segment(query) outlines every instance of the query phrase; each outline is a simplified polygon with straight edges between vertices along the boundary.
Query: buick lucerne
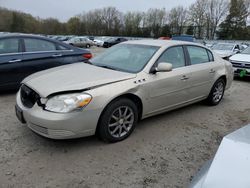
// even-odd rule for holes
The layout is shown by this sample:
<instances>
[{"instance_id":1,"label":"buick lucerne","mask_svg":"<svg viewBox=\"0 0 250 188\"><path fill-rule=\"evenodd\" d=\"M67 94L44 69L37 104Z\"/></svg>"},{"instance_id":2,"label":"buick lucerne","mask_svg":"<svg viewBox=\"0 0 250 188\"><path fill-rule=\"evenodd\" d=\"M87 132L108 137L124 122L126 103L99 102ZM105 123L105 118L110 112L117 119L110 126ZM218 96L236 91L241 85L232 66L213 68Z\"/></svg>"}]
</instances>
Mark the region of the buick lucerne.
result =
<instances>
[{"instance_id":1,"label":"buick lucerne","mask_svg":"<svg viewBox=\"0 0 250 188\"><path fill-rule=\"evenodd\" d=\"M211 105L216 105L222 100L225 89L229 88L232 82L234 72L231 63L222 59L207 48L194 43L177 41L151 40L139 40L137 41L128 41L117 45L107 50L102 54L90 60L90 64L78 63L55 68L36 73L26 78L23 82L16 98L16 113L19 120L35 132L43 136L55 139L63 139L80 137L93 135L95 134L105 141L112 142L120 141L126 138L131 134L139 120L161 113L165 112L197 102L204 100Z\"/></svg>"}]
</instances>

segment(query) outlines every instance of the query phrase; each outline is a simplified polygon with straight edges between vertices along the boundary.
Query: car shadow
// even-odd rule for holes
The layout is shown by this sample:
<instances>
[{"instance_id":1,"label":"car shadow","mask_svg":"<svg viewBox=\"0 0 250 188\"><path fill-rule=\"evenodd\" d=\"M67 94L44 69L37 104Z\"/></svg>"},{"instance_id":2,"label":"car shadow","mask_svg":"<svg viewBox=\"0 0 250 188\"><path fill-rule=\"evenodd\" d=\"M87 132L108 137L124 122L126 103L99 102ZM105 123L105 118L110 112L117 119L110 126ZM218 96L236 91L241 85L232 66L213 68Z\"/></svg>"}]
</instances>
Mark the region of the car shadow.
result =
<instances>
[{"instance_id":1,"label":"car shadow","mask_svg":"<svg viewBox=\"0 0 250 188\"><path fill-rule=\"evenodd\" d=\"M16 94L18 91L18 89L13 89L9 90L5 90L1 91L0 89L0 98L2 96L6 96Z\"/></svg>"},{"instance_id":2,"label":"car shadow","mask_svg":"<svg viewBox=\"0 0 250 188\"><path fill-rule=\"evenodd\" d=\"M250 77L242 77L236 76L238 77L234 77L234 80L240 81L249 82L250 81Z\"/></svg>"},{"instance_id":3,"label":"car shadow","mask_svg":"<svg viewBox=\"0 0 250 188\"><path fill-rule=\"evenodd\" d=\"M99 139L96 135L87 137L70 139L62 140L57 140L48 138L44 138L44 137L37 134L36 134L40 141L41 138L45 144L59 149L60 148L68 148L91 147L107 146L116 143L111 143L105 142ZM190 110L193 109L204 107L209 107L203 102L197 102L199 103L192 104L188 106L184 107L174 110L157 115L144 119L138 122L136 129L137 130L141 131L143 129L147 129L157 121L158 122L168 119L168 118L185 114L185 112ZM133 132L131 136L134 134L141 134L137 132L138 133ZM125 140L125 142L131 142L126 140ZM126 139L132 139L130 137ZM119 143L122 144L123 141Z\"/></svg>"}]
</instances>

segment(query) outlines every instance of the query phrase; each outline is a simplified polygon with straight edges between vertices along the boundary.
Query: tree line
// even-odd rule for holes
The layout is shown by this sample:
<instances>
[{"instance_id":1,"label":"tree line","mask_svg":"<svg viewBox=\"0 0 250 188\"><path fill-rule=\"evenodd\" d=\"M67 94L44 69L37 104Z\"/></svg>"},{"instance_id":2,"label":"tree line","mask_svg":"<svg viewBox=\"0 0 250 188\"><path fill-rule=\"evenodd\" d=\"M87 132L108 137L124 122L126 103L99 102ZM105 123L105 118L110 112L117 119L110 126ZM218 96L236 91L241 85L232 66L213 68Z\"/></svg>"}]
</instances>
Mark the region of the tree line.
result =
<instances>
[{"instance_id":1,"label":"tree line","mask_svg":"<svg viewBox=\"0 0 250 188\"><path fill-rule=\"evenodd\" d=\"M181 6L175 7L168 11L164 8L160 9L152 8L144 12L136 11L131 11L124 13L113 7L106 7L101 9L97 9L82 13L70 18L67 22L63 23L54 18L43 19L34 17L31 15L26 13L10 10L0 7L0 31L17 32L52 35L78 35L111 36L151 37L169 36L174 35L187 34L192 35L199 39L213 39L217 38L222 39L237 39L250 40L250 27L248 22L250 21L250 0L198 0L187 8Z\"/></svg>"}]
</instances>

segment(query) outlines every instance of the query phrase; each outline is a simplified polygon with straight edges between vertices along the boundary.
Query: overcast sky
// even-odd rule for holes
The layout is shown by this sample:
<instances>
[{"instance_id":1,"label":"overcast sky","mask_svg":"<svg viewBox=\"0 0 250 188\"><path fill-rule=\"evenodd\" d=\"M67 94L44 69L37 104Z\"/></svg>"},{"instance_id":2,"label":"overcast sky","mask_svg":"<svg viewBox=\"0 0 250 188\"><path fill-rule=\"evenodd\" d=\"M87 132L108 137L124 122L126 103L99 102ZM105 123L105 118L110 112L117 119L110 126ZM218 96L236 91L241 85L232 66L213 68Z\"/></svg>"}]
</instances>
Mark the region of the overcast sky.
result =
<instances>
[{"instance_id":1,"label":"overcast sky","mask_svg":"<svg viewBox=\"0 0 250 188\"><path fill-rule=\"evenodd\" d=\"M71 17L88 10L110 6L114 6L123 12L130 11L145 11L151 8L166 8L167 11L174 7L181 5L187 7L196 0L188 0L190 1L182 0L123 0L0 0L0 6L5 7L11 9L17 10L32 14L34 16L38 16L42 18L46 18L51 17L57 18L61 21L67 21Z\"/></svg>"}]
</instances>

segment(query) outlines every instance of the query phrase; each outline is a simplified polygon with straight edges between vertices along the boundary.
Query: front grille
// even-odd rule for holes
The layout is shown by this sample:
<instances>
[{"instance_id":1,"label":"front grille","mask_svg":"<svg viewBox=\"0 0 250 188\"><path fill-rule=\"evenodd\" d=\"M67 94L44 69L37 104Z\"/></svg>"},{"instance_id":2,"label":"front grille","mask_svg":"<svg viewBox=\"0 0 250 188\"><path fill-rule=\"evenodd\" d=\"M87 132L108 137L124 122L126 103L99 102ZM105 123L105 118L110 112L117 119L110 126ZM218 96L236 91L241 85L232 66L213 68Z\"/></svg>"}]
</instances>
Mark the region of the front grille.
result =
<instances>
[{"instance_id":1,"label":"front grille","mask_svg":"<svg viewBox=\"0 0 250 188\"><path fill-rule=\"evenodd\" d=\"M250 69L250 63L246 62L231 62L233 66L233 67L238 68L245 68Z\"/></svg>"},{"instance_id":2,"label":"front grille","mask_svg":"<svg viewBox=\"0 0 250 188\"><path fill-rule=\"evenodd\" d=\"M28 108L32 108L36 102L40 99L40 96L33 90L25 85L22 85L20 91L21 100L24 106Z\"/></svg>"}]
</instances>

